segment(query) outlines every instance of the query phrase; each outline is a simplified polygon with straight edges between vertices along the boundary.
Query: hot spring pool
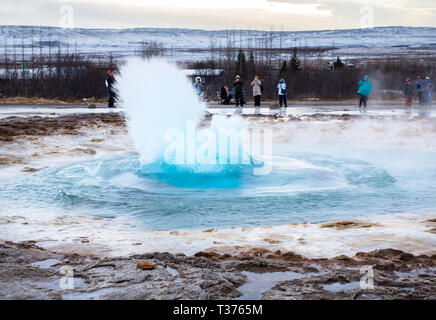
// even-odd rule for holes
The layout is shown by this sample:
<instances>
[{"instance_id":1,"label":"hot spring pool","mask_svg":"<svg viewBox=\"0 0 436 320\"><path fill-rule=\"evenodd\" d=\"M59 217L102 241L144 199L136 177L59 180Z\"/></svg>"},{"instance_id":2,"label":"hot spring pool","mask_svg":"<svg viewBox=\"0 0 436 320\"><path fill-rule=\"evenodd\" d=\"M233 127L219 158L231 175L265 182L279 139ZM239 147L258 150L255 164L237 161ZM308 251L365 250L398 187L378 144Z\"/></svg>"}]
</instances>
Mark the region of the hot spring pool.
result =
<instances>
[{"instance_id":1,"label":"hot spring pool","mask_svg":"<svg viewBox=\"0 0 436 320\"><path fill-rule=\"evenodd\" d=\"M93 215L107 217L125 216L139 222L138 228L145 230L191 229L216 227L277 225L295 222L316 223L338 219L361 218L376 214L411 212L422 212L435 209L436 173L435 153L397 149L393 150L383 149L374 153L368 152L366 158L354 159L346 150L336 154L305 152L291 152L273 158L272 174L261 176L253 175L252 166L235 166L204 173L195 173L185 168L176 168L158 163L142 166L137 155L128 155L121 157L71 163L60 167L45 169L33 174L24 176L14 181L1 181L0 197L3 209L26 208L50 209L59 208L73 215Z\"/></svg>"},{"instance_id":2,"label":"hot spring pool","mask_svg":"<svg viewBox=\"0 0 436 320\"><path fill-rule=\"evenodd\" d=\"M401 119L386 117L374 119L363 116L341 121L317 117L319 110L308 109L314 116L301 121L291 121L267 118L250 121L238 116L214 115L209 122L204 120L207 105L199 100L186 76L176 66L158 58L148 59L130 58L121 66L117 80L120 106L124 112L129 140L115 141L113 133L101 135L110 155L114 155L112 145L123 152L124 156L100 158L97 152L94 160L75 162L42 170L36 173L19 175L14 179L0 179L0 212L7 216L19 212L43 214L47 212L80 216L124 217L142 230L165 230L213 228L235 226L264 226L303 222L316 223L338 219L363 218L377 214L434 212L436 195L436 133L434 120L423 118ZM263 155L272 155L272 171L266 175L254 175L256 165L242 161L237 165L191 167L163 164L156 160L171 155L177 160L181 156L195 160L205 154L212 159L216 156L231 155L231 150L238 151L238 159L255 159L263 143ZM68 137L60 135L52 147L57 151ZM171 78L171 94L161 84ZM47 152L43 143L36 149L37 155ZM142 165L139 158L144 162L153 164ZM127 142L132 148L124 149ZM85 144L94 143L90 138ZM137 154L125 154L134 150ZM154 77L143 77L150 73ZM244 134L251 129L251 135ZM88 133L93 139L95 133Z\"/></svg>"}]
</instances>

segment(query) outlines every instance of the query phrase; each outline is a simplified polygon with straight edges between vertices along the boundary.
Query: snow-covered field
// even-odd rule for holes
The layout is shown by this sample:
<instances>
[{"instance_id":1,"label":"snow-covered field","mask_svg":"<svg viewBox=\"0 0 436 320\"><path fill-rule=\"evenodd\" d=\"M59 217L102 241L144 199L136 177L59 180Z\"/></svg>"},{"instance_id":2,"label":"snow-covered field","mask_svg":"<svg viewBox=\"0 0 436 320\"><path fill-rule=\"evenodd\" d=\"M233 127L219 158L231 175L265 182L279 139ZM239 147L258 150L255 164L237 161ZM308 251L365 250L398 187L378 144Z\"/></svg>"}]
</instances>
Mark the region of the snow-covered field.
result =
<instances>
[{"instance_id":1,"label":"snow-covered field","mask_svg":"<svg viewBox=\"0 0 436 320\"><path fill-rule=\"evenodd\" d=\"M131 55L143 49L145 43L157 42L161 44L167 49L165 54L168 58L178 61L187 61L207 59L211 57L210 47L223 48L231 46L235 48L264 48L268 46L288 48L298 47L317 48L335 48L335 55L340 54L350 58L354 57L393 54L403 55L407 54L436 55L436 28L390 27L382 27L370 29L333 30L319 31L301 31L297 32L287 31L242 31L225 30L215 31L184 29L153 29L149 28L137 29L64 29L51 27L11 26L0 26L0 55L4 56L6 51L11 54L21 55L23 50L26 55L35 54L48 53L50 45L53 53L57 51L60 45L62 51L86 53L108 58L111 54L116 58ZM329 50L321 54L316 53L316 58L330 57L333 53Z\"/></svg>"}]
</instances>

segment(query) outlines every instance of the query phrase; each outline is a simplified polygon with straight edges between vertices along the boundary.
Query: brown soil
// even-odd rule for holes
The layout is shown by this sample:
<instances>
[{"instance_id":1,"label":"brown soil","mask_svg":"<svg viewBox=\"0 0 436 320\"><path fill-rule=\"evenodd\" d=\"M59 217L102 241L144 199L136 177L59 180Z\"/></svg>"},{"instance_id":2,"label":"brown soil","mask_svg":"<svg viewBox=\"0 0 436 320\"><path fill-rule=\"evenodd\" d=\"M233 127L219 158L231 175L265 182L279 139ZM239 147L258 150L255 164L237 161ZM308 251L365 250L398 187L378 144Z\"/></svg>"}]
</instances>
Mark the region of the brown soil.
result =
<instances>
[{"instance_id":1,"label":"brown soil","mask_svg":"<svg viewBox=\"0 0 436 320\"><path fill-rule=\"evenodd\" d=\"M19 117L11 117L0 120L0 141L13 141L15 137L24 136L47 136L56 134L77 135L82 127L106 127L110 125L124 127L125 125L125 120L123 116L118 113L98 113L94 114L75 114L56 117L41 117L37 116L25 118Z\"/></svg>"}]
</instances>

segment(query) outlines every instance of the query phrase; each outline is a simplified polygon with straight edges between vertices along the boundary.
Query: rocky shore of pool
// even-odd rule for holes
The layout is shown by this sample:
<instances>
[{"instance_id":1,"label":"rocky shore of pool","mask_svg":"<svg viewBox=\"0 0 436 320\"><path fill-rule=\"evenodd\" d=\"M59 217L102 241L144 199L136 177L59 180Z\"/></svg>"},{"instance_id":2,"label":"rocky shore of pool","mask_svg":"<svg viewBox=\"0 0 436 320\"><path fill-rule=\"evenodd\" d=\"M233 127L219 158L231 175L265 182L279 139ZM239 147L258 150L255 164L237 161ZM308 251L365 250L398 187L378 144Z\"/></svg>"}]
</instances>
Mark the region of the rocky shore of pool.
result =
<instances>
[{"instance_id":1,"label":"rocky shore of pool","mask_svg":"<svg viewBox=\"0 0 436 320\"><path fill-rule=\"evenodd\" d=\"M45 250L30 241L21 243L5 242L0 245L0 298L5 299L270 299L436 299L436 255L413 255L400 250L386 249L355 253L354 257L340 256L330 259L320 258L310 259L292 252L270 251L264 248L256 248L240 251L237 255L206 252L199 252L192 256L166 253L153 253L123 257L100 258L92 255L68 254Z\"/></svg>"}]
</instances>

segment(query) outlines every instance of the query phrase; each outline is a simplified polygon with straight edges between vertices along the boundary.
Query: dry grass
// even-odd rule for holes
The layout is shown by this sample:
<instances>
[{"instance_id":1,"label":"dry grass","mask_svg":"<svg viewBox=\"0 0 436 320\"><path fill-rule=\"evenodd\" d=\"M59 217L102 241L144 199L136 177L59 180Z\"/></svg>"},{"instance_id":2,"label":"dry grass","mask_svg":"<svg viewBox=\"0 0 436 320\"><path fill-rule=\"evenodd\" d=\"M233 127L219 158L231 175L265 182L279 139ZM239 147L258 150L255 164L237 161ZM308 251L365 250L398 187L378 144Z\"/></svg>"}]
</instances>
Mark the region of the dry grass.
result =
<instances>
[{"instance_id":1,"label":"dry grass","mask_svg":"<svg viewBox=\"0 0 436 320\"><path fill-rule=\"evenodd\" d=\"M95 97L84 99L51 99L35 97L4 97L0 99L0 105L65 105L72 104L76 105L79 104L88 105L94 103L107 103L107 98L93 98ZM288 104L292 106L292 104L305 105L317 105L332 104L348 106L357 104L358 100L357 99L345 99L341 100L323 99L316 100L300 99L288 99ZM370 99L370 105L402 105L404 101L397 99L391 99L387 100L379 99ZM277 100L266 99L261 102L264 104L278 104ZM212 100L211 103L218 103ZM250 99L248 103L252 102Z\"/></svg>"},{"instance_id":2,"label":"dry grass","mask_svg":"<svg viewBox=\"0 0 436 320\"><path fill-rule=\"evenodd\" d=\"M35 97L6 97L4 98L0 98L0 104L23 105L54 105L81 104L100 103L104 103L108 101L102 98L72 99L58 100L60 99L51 99Z\"/></svg>"}]
</instances>

